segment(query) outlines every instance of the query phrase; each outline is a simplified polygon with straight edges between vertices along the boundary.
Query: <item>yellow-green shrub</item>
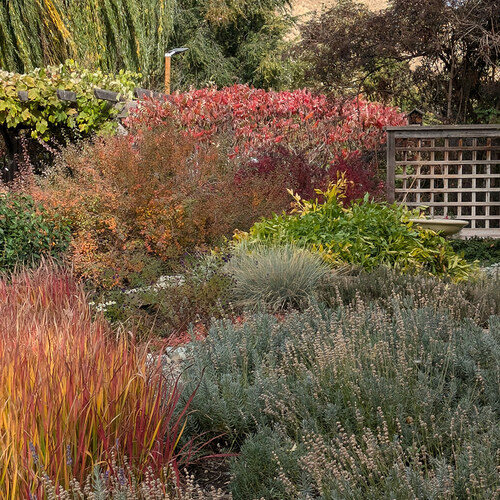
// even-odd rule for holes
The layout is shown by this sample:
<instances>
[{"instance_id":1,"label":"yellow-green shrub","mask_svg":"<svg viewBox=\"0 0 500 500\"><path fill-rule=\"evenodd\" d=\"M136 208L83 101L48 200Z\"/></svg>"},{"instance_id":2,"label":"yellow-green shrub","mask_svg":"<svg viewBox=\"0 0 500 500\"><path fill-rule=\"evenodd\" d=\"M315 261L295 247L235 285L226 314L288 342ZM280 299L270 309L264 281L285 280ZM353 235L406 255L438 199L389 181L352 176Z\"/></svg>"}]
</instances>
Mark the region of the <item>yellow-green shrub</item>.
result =
<instances>
[{"instance_id":1,"label":"yellow-green shrub","mask_svg":"<svg viewBox=\"0 0 500 500\"><path fill-rule=\"evenodd\" d=\"M404 206L390 205L373 201L368 194L362 199L353 202L346 207L342 203L348 184L343 174L336 183L332 183L325 192L317 190L322 200L309 201L303 200L298 195L294 195L295 213L290 215L275 215L271 218L255 223L244 238L250 242L261 242L271 244L280 244L291 243L320 252L326 260L334 265L349 264L358 265L369 271L381 265L405 271L426 271L438 276L448 275L456 280L466 279L474 268L458 255L454 251L448 241L434 231L420 229L409 220L419 215L419 210L410 211Z\"/></svg>"}]
</instances>

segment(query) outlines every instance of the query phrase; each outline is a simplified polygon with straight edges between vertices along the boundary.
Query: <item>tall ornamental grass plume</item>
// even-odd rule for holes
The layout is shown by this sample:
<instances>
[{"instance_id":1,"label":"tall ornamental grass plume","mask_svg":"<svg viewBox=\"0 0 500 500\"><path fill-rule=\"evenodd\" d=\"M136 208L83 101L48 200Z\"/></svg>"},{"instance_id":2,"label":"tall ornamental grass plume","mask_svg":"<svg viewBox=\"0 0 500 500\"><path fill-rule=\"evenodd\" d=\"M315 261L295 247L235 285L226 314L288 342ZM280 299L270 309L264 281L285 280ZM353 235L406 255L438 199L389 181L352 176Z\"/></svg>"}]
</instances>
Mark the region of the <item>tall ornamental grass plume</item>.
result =
<instances>
[{"instance_id":1,"label":"tall ornamental grass plume","mask_svg":"<svg viewBox=\"0 0 500 500\"><path fill-rule=\"evenodd\" d=\"M157 474L165 467L177 474L179 457L175 448L182 432L185 408L173 417L180 393L176 383L166 383L160 366L151 361L145 348L136 345L124 335L116 335L102 317L92 317L83 288L75 282L69 272L45 264L36 270L19 272L10 278L0 278L0 499L41 498L41 478L50 478L56 487L68 487L73 479L83 482L96 464L106 467L113 452L127 455L131 468L140 476L150 467Z\"/></svg>"},{"instance_id":2,"label":"tall ornamental grass plume","mask_svg":"<svg viewBox=\"0 0 500 500\"><path fill-rule=\"evenodd\" d=\"M290 308L300 309L306 307L317 295L323 281L333 272L318 254L289 245L270 247L262 245L247 246L242 244L226 266L225 270L233 279L232 292L235 298L243 306L250 309L263 308L272 311L278 311Z\"/></svg>"}]
</instances>

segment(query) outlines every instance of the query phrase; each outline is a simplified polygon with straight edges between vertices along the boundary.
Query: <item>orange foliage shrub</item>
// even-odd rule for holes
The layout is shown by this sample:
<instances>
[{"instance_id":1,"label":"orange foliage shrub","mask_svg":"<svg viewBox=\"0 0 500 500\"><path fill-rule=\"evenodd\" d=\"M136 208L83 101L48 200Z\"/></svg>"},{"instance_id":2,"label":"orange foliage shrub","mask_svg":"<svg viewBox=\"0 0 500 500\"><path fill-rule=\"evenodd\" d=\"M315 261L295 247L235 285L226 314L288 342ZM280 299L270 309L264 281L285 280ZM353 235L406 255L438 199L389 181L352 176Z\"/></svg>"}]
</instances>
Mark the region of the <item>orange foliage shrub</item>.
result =
<instances>
[{"instance_id":1,"label":"orange foliage shrub","mask_svg":"<svg viewBox=\"0 0 500 500\"><path fill-rule=\"evenodd\" d=\"M235 168L221 145L202 143L181 131L172 122L151 130L141 130L136 135L99 138L80 147L71 147L63 153L52 170L31 189L31 194L45 206L63 213L71 222L74 235L70 255L75 271L85 278L108 287L124 284L128 272L140 272L149 256L159 257L164 261L177 258L184 252L203 248L215 242L222 236L231 236L234 229L246 229L261 216L269 216L274 211L280 211L289 204L286 187L280 174L275 172L251 177L235 183Z\"/></svg>"}]
</instances>

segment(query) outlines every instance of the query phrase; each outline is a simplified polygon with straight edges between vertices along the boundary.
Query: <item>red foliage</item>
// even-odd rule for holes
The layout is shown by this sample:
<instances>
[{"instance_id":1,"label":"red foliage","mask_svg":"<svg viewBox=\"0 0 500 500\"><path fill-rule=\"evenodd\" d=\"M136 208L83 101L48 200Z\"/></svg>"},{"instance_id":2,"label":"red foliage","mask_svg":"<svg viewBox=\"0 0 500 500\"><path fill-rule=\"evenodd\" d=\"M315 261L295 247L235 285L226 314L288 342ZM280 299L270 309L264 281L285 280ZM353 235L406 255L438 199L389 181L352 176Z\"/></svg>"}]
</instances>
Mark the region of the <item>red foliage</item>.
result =
<instances>
[{"instance_id":1,"label":"red foliage","mask_svg":"<svg viewBox=\"0 0 500 500\"><path fill-rule=\"evenodd\" d=\"M369 158L368 154L363 155L361 151L357 150L349 154L340 156L335 159L328 170L328 180L332 181L337 179L339 174L345 172L347 179L352 182L349 186L346 194L345 203L349 203L350 201L362 198L366 192L376 195L382 193L384 188L384 183L377 175L377 171L375 162Z\"/></svg>"},{"instance_id":2,"label":"red foliage","mask_svg":"<svg viewBox=\"0 0 500 500\"><path fill-rule=\"evenodd\" d=\"M128 119L128 126L133 129L150 128L160 125L174 117L179 120L187 134L200 141L209 141L216 145L227 144L229 157L237 159L244 164L253 161L259 171L268 169L275 170L279 157L296 158L303 167L288 170L294 180L305 189L304 194L309 191L312 180L297 180L294 175L316 176L320 169L327 170L333 165L333 173L345 167L349 178L358 184L357 192L368 188L373 195L381 185L376 179L376 160L370 165L361 166L360 158L365 158L368 151L374 160L385 141L384 127L390 125L401 125L405 123L404 115L394 108L367 101L360 97L354 99L330 101L325 95L314 95L306 90L297 90L290 92L277 92L251 88L243 84L221 89L208 88L172 95L170 101L144 100L134 115ZM321 174L322 181L330 175Z\"/></svg>"},{"instance_id":3,"label":"red foliage","mask_svg":"<svg viewBox=\"0 0 500 500\"><path fill-rule=\"evenodd\" d=\"M220 90L204 89L173 95L171 101L145 100L127 122L135 134L98 139L79 148L67 149L59 160L53 174L30 189L36 199L66 216L72 225L74 235L71 257L75 270L82 276L108 287L125 283L128 272L143 272L145 257L154 256L166 261L176 259L185 252L206 248L231 235L235 229L247 231L256 220L290 208L289 188L304 198L316 197L315 189L325 189L330 180L336 179L338 172L346 172L354 187L348 195L349 200L367 193L377 194L382 186L378 179L377 154L385 139L384 126L404 123L404 118L396 109L365 101L361 98L340 102L302 90L290 92L272 92L237 85Z\"/></svg>"},{"instance_id":4,"label":"red foliage","mask_svg":"<svg viewBox=\"0 0 500 500\"><path fill-rule=\"evenodd\" d=\"M87 303L87 295L82 285L77 284L70 273L46 264L34 271L15 274L9 279L0 278L0 411L2 421L2 439L0 443L0 499L42 498L40 475L46 473L55 484L68 489L72 476L82 483L97 463L108 469L113 469L113 452L126 455L133 471L141 476L151 467L155 475L168 466L175 472L189 461L190 444L182 449L179 444L190 399L179 408L181 389L177 382L165 379L160 356L153 364L146 345L135 344L125 335L112 330L101 315L93 316Z\"/></svg>"},{"instance_id":5,"label":"red foliage","mask_svg":"<svg viewBox=\"0 0 500 500\"><path fill-rule=\"evenodd\" d=\"M31 183L30 193L49 210L60 213L70 222L73 233L70 256L74 269L80 276L106 287L126 284L128 273L142 273L148 255L159 257L164 261L174 261L187 251L202 250L216 243L224 236L230 238L235 229L248 230L255 221L286 209L290 202L286 189L287 183L280 171L249 175L235 183L235 163L229 161L225 150L207 142L201 144L192 137L179 130L171 120L153 130L140 130L135 135L100 138L76 148L68 148L59 158L56 167L38 183Z\"/></svg>"}]
</instances>

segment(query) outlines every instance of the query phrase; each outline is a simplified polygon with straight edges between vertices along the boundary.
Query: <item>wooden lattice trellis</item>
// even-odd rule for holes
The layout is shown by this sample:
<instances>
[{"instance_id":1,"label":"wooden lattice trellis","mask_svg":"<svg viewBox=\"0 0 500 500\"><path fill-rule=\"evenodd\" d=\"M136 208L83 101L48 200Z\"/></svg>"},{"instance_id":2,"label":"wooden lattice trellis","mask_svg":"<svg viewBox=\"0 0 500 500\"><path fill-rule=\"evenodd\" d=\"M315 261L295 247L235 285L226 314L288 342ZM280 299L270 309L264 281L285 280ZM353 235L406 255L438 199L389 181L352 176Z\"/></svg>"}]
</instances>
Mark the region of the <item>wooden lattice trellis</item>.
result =
<instances>
[{"instance_id":1,"label":"wooden lattice trellis","mask_svg":"<svg viewBox=\"0 0 500 500\"><path fill-rule=\"evenodd\" d=\"M387 127L387 193L389 202L396 202L404 203L410 207L426 207L427 213L432 217L445 217L469 220L468 226L462 230L462 236L481 236L500 237L500 125L423 126Z\"/></svg>"}]
</instances>

